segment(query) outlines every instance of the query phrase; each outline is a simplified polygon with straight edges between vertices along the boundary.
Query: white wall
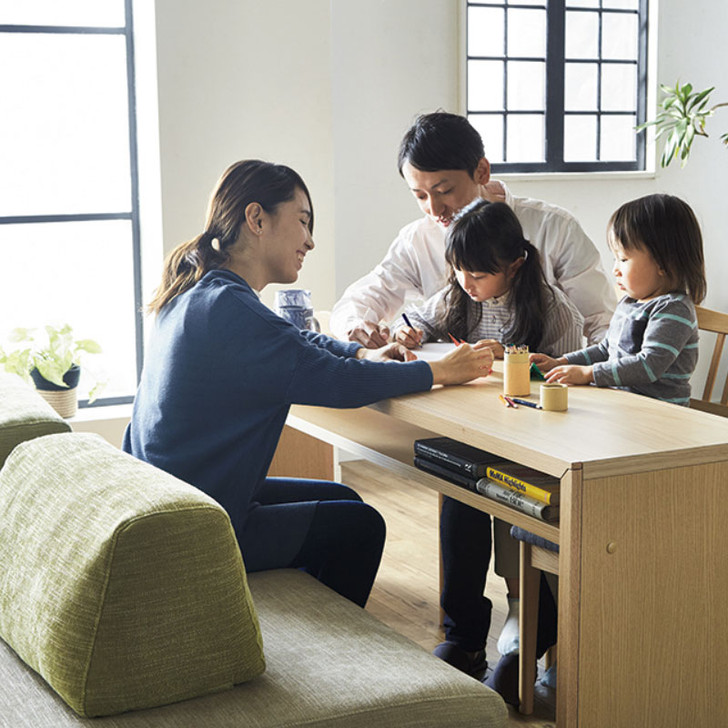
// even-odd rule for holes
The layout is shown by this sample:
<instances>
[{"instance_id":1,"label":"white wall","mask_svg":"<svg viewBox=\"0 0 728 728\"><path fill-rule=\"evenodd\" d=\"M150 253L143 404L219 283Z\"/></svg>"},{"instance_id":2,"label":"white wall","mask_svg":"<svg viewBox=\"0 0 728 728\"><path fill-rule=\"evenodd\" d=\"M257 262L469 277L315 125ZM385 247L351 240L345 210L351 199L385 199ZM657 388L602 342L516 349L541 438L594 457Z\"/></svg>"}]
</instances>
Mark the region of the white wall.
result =
<instances>
[{"instance_id":1,"label":"white wall","mask_svg":"<svg viewBox=\"0 0 728 728\"><path fill-rule=\"evenodd\" d=\"M316 251L308 258L299 283L313 290L316 307L329 308L346 286L380 260L400 226L417 216L417 207L397 173L396 156L399 139L417 113L441 108L459 112L459 0L304 0L229 1L225 0L156 0L163 216L165 250L201 231L208 194L221 170L235 160L252 156L288 163L300 172L310 186L316 210ZM719 142L720 133L728 130L728 108L709 121L710 139L698 139L686 169L674 165L653 175L562 179L509 180L513 192L553 201L575 212L611 266L603 232L609 215L622 201L660 190L684 197L694 208L704 227L709 283L708 306L728 311L728 286L723 284L722 272L728 269L728 246L723 244L723 219L728 179L728 152ZM723 46L728 24L728 4L723 0L660 0L657 79L664 83L691 80L697 87L717 86L716 101L728 101L728 71Z\"/></svg>"},{"instance_id":2,"label":"white wall","mask_svg":"<svg viewBox=\"0 0 728 728\"><path fill-rule=\"evenodd\" d=\"M456 109L458 102L459 60L458 56L459 0L386 0L359 2L332 0L332 104L334 137L336 277L336 298L348 284L371 269L382 257L398 229L418 215L418 208L398 173L396 161L400 140L416 115L439 108Z\"/></svg>"},{"instance_id":3,"label":"white wall","mask_svg":"<svg viewBox=\"0 0 728 728\"><path fill-rule=\"evenodd\" d=\"M314 199L316 214L316 237L324 249L333 239L334 212L329 1L325 0L275 0L235 2L228 0L156 0L156 11L162 195L165 251L203 231L208 196L219 176L228 165L243 158L258 158L290 165L304 177ZM317 292L333 279L333 248L329 253L309 256L299 282Z\"/></svg>"}]
</instances>

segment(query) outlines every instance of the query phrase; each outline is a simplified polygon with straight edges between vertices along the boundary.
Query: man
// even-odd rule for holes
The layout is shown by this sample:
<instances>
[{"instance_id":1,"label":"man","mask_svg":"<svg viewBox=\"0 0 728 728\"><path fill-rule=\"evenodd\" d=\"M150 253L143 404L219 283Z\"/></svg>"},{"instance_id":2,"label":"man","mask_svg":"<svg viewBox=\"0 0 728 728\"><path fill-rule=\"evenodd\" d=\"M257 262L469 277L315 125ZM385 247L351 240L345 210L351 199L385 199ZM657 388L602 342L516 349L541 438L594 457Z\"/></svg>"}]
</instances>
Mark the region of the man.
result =
<instances>
[{"instance_id":1,"label":"man","mask_svg":"<svg viewBox=\"0 0 728 728\"><path fill-rule=\"evenodd\" d=\"M393 319L408 298L429 298L446 284L445 239L447 228L457 212L476 197L505 202L513 209L523 228L525 237L540 251L547 280L564 291L585 318L584 331L589 343L596 343L606 333L615 303L614 292L601 265L599 253L574 217L564 209L541 201L513 196L503 183L490 180L490 168L480 135L464 117L443 112L419 116L403 138L399 153L399 169L425 215L402 229L383 260L373 271L349 286L332 311L330 326L337 337L359 342L370 348L378 348L389 339L389 328L383 321Z\"/></svg>"},{"instance_id":2,"label":"man","mask_svg":"<svg viewBox=\"0 0 728 728\"><path fill-rule=\"evenodd\" d=\"M420 115L401 141L398 161L399 169L425 215L402 229L382 261L373 271L349 286L331 314L330 328L338 337L355 341L373 349L387 343L390 333L385 321L393 318L409 298L428 298L446 286L446 231L458 211L477 197L507 203L516 213L527 239L540 251L546 279L563 290L585 318L584 334L591 343L602 339L609 324L615 302L614 292L602 268L598 251L570 212L541 201L515 197L502 183L490 180L490 165L485 156L481 136L464 117L443 112ZM445 614L446 640L435 649L436 655L474 677L481 678L486 668L484 649L493 605L483 594L491 551L490 516L450 498L443 499L440 528L444 583L441 601ZM518 648L517 631L517 565L496 565L496 571L508 578L510 601L509 619L499 642L500 651L513 657ZM553 637L545 628L539 632L539 642L548 647ZM497 681L493 686L506 697ZM496 522L498 528L508 528L507 524ZM546 604L551 595L542 591Z\"/></svg>"}]
</instances>

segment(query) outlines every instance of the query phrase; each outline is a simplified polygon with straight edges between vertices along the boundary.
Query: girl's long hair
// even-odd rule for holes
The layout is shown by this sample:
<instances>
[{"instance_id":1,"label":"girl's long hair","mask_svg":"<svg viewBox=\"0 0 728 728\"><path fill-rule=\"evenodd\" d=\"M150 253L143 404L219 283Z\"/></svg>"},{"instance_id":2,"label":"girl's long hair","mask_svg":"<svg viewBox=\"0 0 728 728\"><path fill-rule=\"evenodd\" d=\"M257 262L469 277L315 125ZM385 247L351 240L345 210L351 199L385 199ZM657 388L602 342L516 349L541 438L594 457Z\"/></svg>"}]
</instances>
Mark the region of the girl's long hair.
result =
<instances>
[{"instance_id":1,"label":"girl's long hair","mask_svg":"<svg viewBox=\"0 0 728 728\"><path fill-rule=\"evenodd\" d=\"M172 300L196 284L207 272L224 267L230 258L229 248L237 242L245 220L246 207L256 201L268 214L273 214L280 204L293 199L297 189L301 189L311 201L309 192L302 178L291 168L258 160L244 160L231 165L218 181L209 201L205 231L195 238L179 245L168 255L164 263L161 282L148 306L148 311L157 314ZM313 233L313 214L309 222L309 229Z\"/></svg>"},{"instance_id":2,"label":"girl's long hair","mask_svg":"<svg viewBox=\"0 0 728 728\"><path fill-rule=\"evenodd\" d=\"M462 210L450 227L447 238L446 259L450 266L449 285L444 313L437 327L467 341L480 321L482 310L478 306L478 313L474 320L468 321L468 309L472 307L471 299L456 281L455 270L493 274L506 271L511 263L521 258L526 258L514 275L510 289L510 320L500 342L504 344L527 344L533 352L537 350L543 335L543 325L549 297L554 295L544 276L538 251L524 236L520 223L511 208L503 202L492 203L479 199Z\"/></svg>"},{"instance_id":3,"label":"girl's long hair","mask_svg":"<svg viewBox=\"0 0 728 728\"><path fill-rule=\"evenodd\" d=\"M638 249L648 251L659 266L678 290L687 292L694 304L699 305L705 297L707 287L705 273L702 234L699 224L691 207L678 197L665 194L652 194L625 203L612 214L608 226L608 237L610 248L614 249L620 246L625 250Z\"/></svg>"}]
</instances>

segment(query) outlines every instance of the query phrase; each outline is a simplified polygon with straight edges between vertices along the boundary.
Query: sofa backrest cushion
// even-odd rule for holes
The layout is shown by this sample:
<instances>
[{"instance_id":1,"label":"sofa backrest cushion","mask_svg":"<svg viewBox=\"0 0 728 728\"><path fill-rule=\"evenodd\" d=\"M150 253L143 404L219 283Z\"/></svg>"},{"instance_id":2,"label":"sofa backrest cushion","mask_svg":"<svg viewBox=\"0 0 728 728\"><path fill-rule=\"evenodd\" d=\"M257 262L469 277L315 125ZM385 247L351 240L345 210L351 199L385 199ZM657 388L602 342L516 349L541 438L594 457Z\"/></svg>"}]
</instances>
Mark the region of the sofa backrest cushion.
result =
<instances>
[{"instance_id":1,"label":"sofa backrest cushion","mask_svg":"<svg viewBox=\"0 0 728 728\"><path fill-rule=\"evenodd\" d=\"M0 371L0 468L10 453L18 443L43 435L70 431L70 426L37 394L33 388L16 375Z\"/></svg>"},{"instance_id":2,"label":"sofa backrest cushion","mask_svg":"<svg viewBox=\"0 0 728 728\"><path fill-rule=\"evenodd\" d=\"M76 433L45 436L17 446L0 473L0 635L79 715L92 717L157 706L224 689L259 675L265 668L258 620L249 592L241 556L228 515L215 501L191 486L114 448L96 435Z\"/></svg>"}]
</instances>

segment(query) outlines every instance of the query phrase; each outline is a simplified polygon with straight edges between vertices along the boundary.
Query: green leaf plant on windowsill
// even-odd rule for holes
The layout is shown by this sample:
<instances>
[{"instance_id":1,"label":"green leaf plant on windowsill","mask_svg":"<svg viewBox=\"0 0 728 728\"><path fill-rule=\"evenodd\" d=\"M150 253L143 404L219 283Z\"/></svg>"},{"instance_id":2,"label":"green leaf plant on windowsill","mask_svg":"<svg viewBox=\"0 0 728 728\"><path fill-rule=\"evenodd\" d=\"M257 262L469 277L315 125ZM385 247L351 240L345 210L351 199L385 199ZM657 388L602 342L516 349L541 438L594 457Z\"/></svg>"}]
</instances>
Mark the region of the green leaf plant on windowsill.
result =
<instances>
[{"instance_id":1,"label":"green leaf plant on windowsill","mask_svg":"<svg viewBox=\"0 0 728 728\"><path fill-rule=\"evenodd\" d=\"M720 103L708 107L710 96L715 87L711 87L702 91L694 91L690 82L682 85L678 82L672 87L662 84L660 88L664 96L659 106L661 110L655 120L648 122L637 127L638 132L654 125L656 129L656 140L665 139L660 163L662 167L667 167L673 159L680 158L683 168L687 162L695 136L709 137L705 129L706 120L713 115L717 109L728 106L728 102ZM723 144L728 146L728 132L720 137Z\"/></svg>"},{"instance_id":2,"label":"green leaf plant on windowsill","mask_svg":"<svg viewBox=\"0 0 728 728\"><path fill-rule=\"evenodd\" d=\"M100 345L91 339L75 339L70 325L66 324L61 327L45 326L43 332L39 334L37 329L16 328L9 334L7 350L0 346L0 365L7 371L18 375L28 381L32 381L38 391L62 417L70 417L75 414L77 407L77 387L80 377L82 355L102 353ZM96 381L89 392L89 402L93 402L105 385L105 382Z\"/></svg>"}]
</instances>

